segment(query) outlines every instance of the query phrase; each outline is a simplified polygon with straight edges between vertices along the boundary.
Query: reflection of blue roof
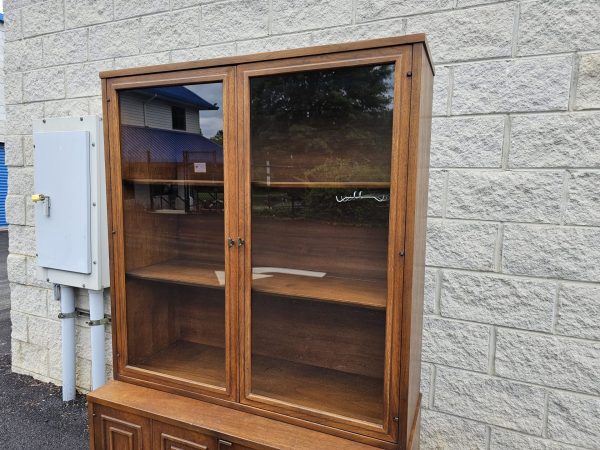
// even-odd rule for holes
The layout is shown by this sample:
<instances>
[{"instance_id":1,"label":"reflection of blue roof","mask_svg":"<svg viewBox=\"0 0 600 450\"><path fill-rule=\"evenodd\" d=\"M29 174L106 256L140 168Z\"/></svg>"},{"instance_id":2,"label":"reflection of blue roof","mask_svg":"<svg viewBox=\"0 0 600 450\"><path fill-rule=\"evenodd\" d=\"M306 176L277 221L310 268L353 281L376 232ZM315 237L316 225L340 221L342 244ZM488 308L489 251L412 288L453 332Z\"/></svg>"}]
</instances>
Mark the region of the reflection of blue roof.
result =
<instances>
[{"instance_id":1,"label":"reflection of blue roof","mask_svg":"<svg viewBox=\"0 0 600 450\"><path fill-rule=\"evenodd\" d=\"M192 106L200 110L218 110L218 107L208 102L190 90L183 86L173 86L171 87L155 87L136 90L134 92L148 96L155 96L168 101L173 101Z\"/></svg>"},{"instance_id":2,"label":"reflection of blue roof","mask_svg":"<svg viewBox=\"0 0 600 450\"><path fill-rule=\"evenodd\" d=\"M152 162L179 163L183 162L183 153L206 153L211 155L216 163L223 164L223 148L199 134L135 126L123 125L121 129L121 148L123 160L134 162L148 162L148 151Z\"/></svg>"}]
</instances>

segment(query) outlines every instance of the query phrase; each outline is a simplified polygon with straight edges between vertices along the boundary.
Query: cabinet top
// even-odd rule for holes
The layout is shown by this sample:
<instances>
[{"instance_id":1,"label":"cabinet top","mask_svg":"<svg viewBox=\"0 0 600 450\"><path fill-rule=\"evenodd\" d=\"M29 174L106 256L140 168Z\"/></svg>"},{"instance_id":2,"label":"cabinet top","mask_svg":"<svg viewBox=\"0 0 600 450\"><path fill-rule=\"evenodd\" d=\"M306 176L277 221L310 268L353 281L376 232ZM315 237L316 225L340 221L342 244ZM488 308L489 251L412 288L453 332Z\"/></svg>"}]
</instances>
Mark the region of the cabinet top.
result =
<instances>
[{"instance_id":1,"label":"cabinet top","mask_svg":"<svg viewBox=\"0 0 600 450\"><path fill-rule=\"evenodd\" d=\"M425 33L358 41L346 43L323 45L293 49L217 58L202 60L149 66L106 71L99 72L100 78L112 78L137 75L185 70L232 65L297 57L370 49L422 43L430 65L434 71Z\"/></svg>"}]
</instances>

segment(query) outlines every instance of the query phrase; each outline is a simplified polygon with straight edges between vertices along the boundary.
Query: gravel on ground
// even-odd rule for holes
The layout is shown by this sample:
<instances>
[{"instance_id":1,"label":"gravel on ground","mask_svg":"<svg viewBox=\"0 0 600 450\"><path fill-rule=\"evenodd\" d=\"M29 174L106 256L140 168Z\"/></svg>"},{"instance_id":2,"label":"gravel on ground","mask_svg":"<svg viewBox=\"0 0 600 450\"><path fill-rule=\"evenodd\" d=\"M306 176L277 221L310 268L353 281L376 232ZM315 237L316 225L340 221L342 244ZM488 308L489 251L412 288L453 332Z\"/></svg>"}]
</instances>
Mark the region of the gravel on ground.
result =
<instances>
[{"instance_id":1,"label":"gravel on ground","mask_svg":"<svg viewBox=\"0 0 600 450\"><path fill-rule=\"evenodd\" d=\"M8 450L76 450L89 448L85 397L79 394L73 402L63 402L61 388L47 383L40 382L29 376L16 374L11 372L9 294L6 272L6 263L8 240L7 232L0 232L0 449Z\"/></svg>"}]
</instances>

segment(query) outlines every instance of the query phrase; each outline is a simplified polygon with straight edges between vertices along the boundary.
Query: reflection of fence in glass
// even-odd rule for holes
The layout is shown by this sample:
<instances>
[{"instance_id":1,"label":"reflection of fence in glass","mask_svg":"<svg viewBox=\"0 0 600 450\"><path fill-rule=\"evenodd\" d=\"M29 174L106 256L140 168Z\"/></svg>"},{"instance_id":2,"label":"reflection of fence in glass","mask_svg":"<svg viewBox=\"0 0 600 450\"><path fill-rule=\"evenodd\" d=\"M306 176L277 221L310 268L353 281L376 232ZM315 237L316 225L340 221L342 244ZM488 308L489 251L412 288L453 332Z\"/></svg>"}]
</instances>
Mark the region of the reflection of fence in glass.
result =
<instances>
[{"instance_id":1,"label":"reflection of fence in glass","mask_svg":"<svg viewBox=\"0 0 600 450\"><path fill-rule=\"evenodd\" d=\"M220 169L222 174L223 154L223 147L198 134L127 125L121 127L121 145L123 178L128 179L156 179L173 180L182 179L179 169L184 163L184 156L185 152L214 153L215 173Z\"/></svg>"}]
</instances>

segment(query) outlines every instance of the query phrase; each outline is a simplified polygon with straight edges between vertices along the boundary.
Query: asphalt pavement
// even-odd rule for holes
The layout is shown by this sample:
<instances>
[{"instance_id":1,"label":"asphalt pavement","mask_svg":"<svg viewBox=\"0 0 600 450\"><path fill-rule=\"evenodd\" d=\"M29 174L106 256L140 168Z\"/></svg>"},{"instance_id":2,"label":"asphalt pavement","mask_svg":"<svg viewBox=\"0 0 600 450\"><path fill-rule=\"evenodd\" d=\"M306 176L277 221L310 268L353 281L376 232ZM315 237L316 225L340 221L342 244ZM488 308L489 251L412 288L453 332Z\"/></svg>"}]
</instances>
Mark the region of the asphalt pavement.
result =
<instances>
[{"instance_id":1,"label":"asphalt pavement","mask_svg":"<svg viewBox=\"0 0 600 450\"><path fill-rule=\"evenodd\" d=\"M86 407L85 398L78 395L76 401L64 403L60 387L38 381L29 376L18 375L11 372L10 338L10 305L9 284L7 279L6 262L8 251L8 233L0 230L0 449L8 450L76 450L89 448L88 441ZM28 325L35 326L35 322Z\"/></svg>"}]
</instances>

